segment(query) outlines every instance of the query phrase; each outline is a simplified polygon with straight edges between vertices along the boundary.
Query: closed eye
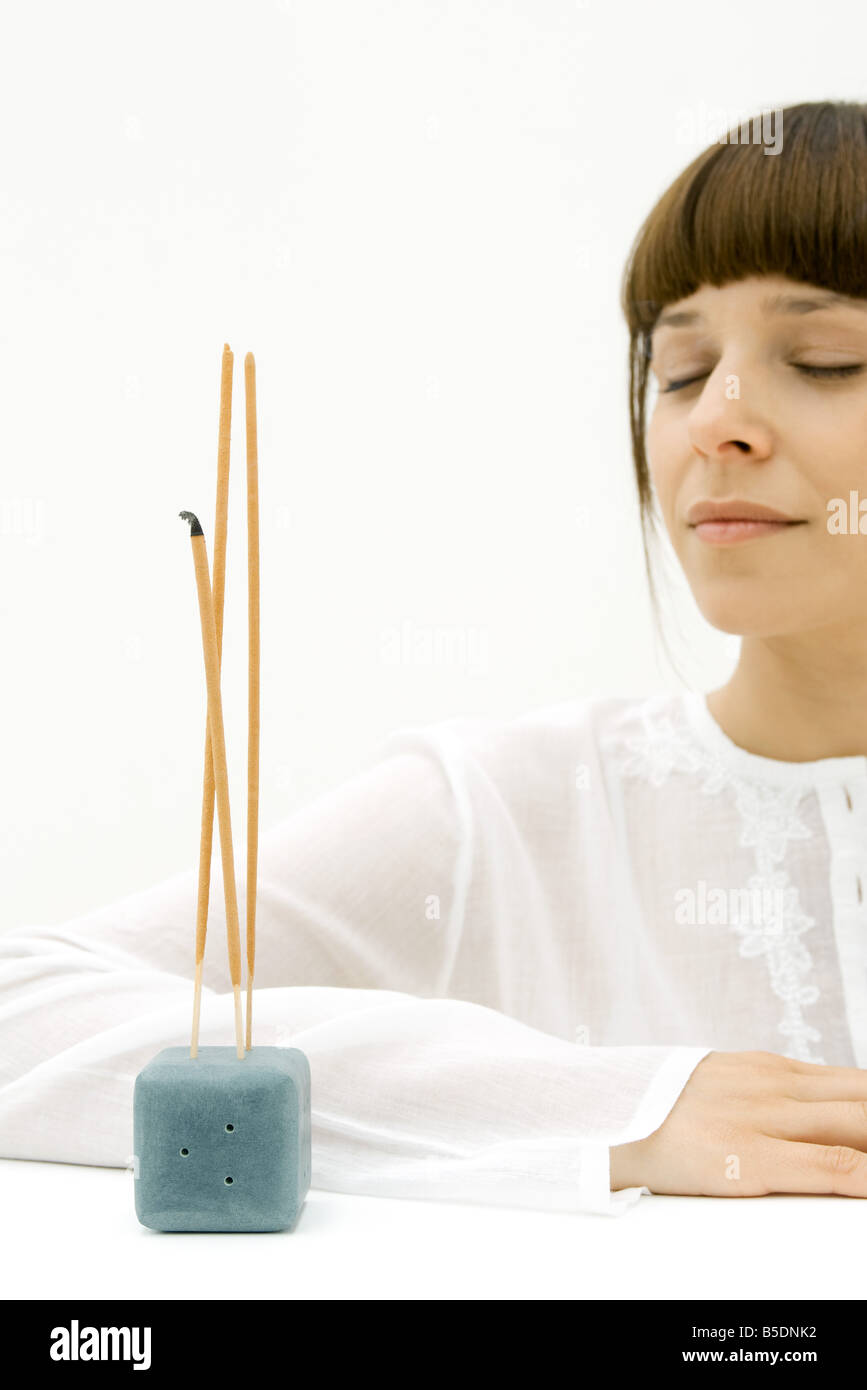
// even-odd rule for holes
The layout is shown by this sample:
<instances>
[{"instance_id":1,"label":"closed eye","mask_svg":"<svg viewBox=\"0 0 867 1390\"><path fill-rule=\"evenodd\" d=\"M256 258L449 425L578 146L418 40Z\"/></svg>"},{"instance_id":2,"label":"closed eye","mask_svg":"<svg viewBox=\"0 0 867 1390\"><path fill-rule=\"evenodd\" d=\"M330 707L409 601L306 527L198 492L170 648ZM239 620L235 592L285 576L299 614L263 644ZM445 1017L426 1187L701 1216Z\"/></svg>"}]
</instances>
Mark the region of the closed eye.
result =
<instances>
[{"instance_id":1,"label":"closed eye","mask_svg":"<svg viewBox=\"0 0 867 1390\"><path fill-rule=\"evenodd\" d=\"M839 378L851 376L863 370L865 364L851 364L829 367L821 367L813 365L793 363L792 365L799 371L818 378ZM694 377L671 382L661 393L664 394L681 389L703 379L709 373L705 373Z\"/></svg>"}]
</instances>

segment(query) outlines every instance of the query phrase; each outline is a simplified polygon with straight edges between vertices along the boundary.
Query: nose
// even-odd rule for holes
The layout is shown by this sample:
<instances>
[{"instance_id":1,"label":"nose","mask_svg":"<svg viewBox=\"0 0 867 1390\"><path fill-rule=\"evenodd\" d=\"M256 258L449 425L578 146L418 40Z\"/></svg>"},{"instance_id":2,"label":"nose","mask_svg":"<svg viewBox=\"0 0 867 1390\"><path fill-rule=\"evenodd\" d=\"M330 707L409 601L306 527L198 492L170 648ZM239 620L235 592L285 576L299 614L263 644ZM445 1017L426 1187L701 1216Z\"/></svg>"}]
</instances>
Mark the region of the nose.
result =
<instances>
[{"instance_id":1,"label":"nose","mask_svg":"<svg viewBox=\"0 0 867 1390\"><path fill-rule=\"evenodd\" d=\"M687 419L687 428L690 441L697 453L709 460L725 461L746 456L759 460L769 456L773 446L773 431L754 394L748 400L744 397L743 376L730 371L721 371L722 363L708 378Z\"/></svg>"}]
</instances>

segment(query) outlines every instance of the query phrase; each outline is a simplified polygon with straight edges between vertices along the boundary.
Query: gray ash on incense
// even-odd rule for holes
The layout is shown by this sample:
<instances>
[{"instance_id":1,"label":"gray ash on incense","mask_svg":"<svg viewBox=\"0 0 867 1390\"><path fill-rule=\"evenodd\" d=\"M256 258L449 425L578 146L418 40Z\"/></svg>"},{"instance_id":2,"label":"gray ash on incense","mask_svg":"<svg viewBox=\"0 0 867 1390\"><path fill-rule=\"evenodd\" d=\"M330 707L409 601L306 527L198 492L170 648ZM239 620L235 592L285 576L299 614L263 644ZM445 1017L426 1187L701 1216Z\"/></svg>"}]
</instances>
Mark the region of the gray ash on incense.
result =
<instances>
[{"instance_id":1,"label":"gray ash on incense","mask_svg":"<svg viewBox=\"0 0 867 1390\"><path fill-rule=\"evenodd\" d=\"M200 523L195 514L189 511L181 511L178 516L190 523L190 532L191 536L203 535L203 531Z\"/></svg>"}]
</instances>

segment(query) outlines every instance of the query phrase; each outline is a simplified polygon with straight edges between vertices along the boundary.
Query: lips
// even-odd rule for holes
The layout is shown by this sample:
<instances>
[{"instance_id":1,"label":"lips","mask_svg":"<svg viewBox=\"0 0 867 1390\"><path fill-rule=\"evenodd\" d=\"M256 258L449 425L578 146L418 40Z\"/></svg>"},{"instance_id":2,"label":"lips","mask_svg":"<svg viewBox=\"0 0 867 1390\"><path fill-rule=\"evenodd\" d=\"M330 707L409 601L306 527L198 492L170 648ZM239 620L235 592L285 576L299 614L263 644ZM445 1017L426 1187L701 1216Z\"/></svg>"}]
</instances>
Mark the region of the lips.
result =
<instances>
[{"instance_id":1,"label":"lips","mask_svg":"<svg viewBox=\"0 0 867 1390\"><path fill-rule=\"evenodd\" d=\"M687 525L694 526L707 522L721 523L732 522L767 522L787 524L797 524L797 520L782 512L765 505L740 499L732 499L727 501L703 501L695 503L690 507L686 515Z\"/></svg>"}]
</instances>

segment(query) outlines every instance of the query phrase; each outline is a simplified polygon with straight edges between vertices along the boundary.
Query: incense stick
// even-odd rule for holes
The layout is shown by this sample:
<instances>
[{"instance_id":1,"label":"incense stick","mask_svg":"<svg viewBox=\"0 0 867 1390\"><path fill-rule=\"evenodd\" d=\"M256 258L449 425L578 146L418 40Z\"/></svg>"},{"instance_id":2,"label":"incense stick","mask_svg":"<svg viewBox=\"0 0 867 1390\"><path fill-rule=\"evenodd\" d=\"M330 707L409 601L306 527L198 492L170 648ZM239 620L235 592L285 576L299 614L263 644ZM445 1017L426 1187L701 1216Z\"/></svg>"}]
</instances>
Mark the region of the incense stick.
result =
<instances>
[{"instance_id":1,"label":"incense stick","mask_svg":"<svg viewBox=\"0 0 867 1390\"><path fill-rule=\"evenodd\" d=\"M252 1009L255 951L257 887L260 713L259 708L260 643L259 628L259 552L258 462L255 361L252 352L247 352L245 359L245 399L247 466L248 581L248 750L247 855L246 890L247 1011L246 1018L246 1048L252 1048Z\"/></svg>"},{"instance_id":2,"label":"incense stick","mask_svg":"<svg viewBox=\"0 0 867 1390\"><path fill-rule=\"evenodd\" d=\"M238 1058L244 1058L240 995L241 962L238 912L230 813L228 777L220 686L220 679L213 597L209 575L205 538L197 517L192 512L184 511L179 515L189 523L198 595L204 659L207 685L208 721L212 744L214 777L220 835L230 969L235 1001L235 1032Z\"/></svg>"},{"instance_id":3,"label":"incense stick","mask_svg":"<svg viewBox=\"0 0 867 1390\"><path fill-rule=\"evenodd\" d=\"M232 398L233 358L229 345L224 344L221 369L218 445L218 462L213 575L213 599L217 646L218 672L221 665L224 602ZM215 791L210 725L207 720L204 762L196 932L194 1001L190 1056L196 1058L198 1051L203 962L206 940L211 869Z\"/></svg>"}]
</instances>

